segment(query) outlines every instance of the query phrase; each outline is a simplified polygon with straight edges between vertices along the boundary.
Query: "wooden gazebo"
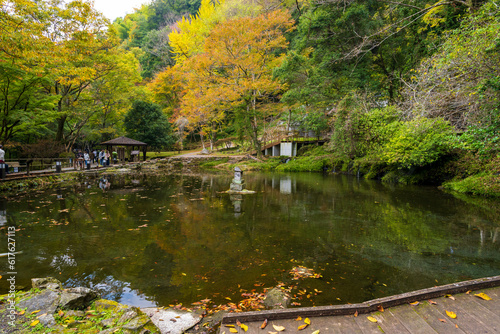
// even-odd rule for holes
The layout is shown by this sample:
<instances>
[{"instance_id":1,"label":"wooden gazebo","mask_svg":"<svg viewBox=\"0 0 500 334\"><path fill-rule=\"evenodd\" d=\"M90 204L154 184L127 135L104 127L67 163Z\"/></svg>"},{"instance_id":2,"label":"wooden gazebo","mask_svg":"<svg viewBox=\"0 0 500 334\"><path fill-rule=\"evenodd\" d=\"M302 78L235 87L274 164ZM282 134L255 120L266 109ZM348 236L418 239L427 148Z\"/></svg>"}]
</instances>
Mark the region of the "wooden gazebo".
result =
<instances>
[{"instance_id":1,"label":"wooden gazebo","mask_svg":"<svg viewBox=\"0 0 500 334\"><path fill-rule=\"evenodd\" d=\"M148 144L129 138L123 136L104 142L102 142L101 145L105 145L107 150L110 152L113 152L113 147L116 147L116 151L118 155L118 161L124 162L126 157L125 147L131 147L131 161L135 156L139 157L141 149L143 153L143 161L147 160L146 159L146 155L147 149Z\"/></svg>"}]
</instances>

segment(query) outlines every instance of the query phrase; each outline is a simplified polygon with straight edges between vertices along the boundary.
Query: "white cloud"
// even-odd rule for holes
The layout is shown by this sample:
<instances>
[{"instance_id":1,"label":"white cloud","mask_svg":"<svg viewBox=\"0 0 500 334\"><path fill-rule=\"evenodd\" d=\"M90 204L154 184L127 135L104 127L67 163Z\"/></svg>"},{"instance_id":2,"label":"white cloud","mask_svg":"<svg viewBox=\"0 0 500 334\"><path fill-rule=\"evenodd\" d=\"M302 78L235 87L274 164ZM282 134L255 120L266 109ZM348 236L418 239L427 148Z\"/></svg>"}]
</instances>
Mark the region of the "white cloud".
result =
<instances>
[{"instance_id":1,"label":"white cloud","mask_svg":"<svg viewBox=\"0 0 500 334\"><path fill-rule=\"evenodd\" d=\"M140 8L142 4L146 4L152 2L149 0L94 0L94 5L95 9L102 13L112 22L118 17L123 17L127 14L133 13L135 8Z\"/></svg>"}]
</instances>

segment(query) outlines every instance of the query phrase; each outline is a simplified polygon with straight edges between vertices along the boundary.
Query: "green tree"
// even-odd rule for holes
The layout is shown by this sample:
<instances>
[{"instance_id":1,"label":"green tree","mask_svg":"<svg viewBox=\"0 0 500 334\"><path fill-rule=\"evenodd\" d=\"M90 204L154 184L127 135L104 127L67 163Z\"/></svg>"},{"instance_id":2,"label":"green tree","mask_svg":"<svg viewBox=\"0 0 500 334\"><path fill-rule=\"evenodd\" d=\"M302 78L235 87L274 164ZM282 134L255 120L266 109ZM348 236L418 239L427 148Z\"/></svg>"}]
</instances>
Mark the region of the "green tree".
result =
<instances>
[{"instance_id":1,"label":"green tree","mask_svg":"<svg viewBox=\"0 0 500 334\"><path fill-rule=\"evenodd\" d=\"M463 138L461 148L475 150L480 147L489 146L493 153L500 150L500 103L498 97L500 93L500 10L495 1L488 1L479 10L472 13L464 19L461 27L450 33L438 52L424 61L413 73L412 79L404 93L406 98L405 108L408 117L423 115L427 117L441 117L449 121L456 129L466 130L466 134Z\"/></svg>"},{"instance_id":2,"label":"green tree","mask_svg":"<svg viewBox=\"0 0 500 334\"><path fill-rule=\"evenodd\" d=\"M142 69L141 75L145 78L152 78L155 74L160 72L166 68L174 65L173 55L171 49L168 36L172 29L165 27L159 30L153 30L149 31L143 40L142 45L142 49L144 52L139 58Z\"/></svg>"},{"instance_id":3,"label":"green tree","mask_svg":"<svg viewBox=\"0 0 500 334\"><path fill-rule=\"evenodd\" d=\"M125 116L124 123L127 135L132 138L146 143L150 146L156 149L169 148L175 143L175 139L172 133L171 126L167 118L158 105L149 102L141 101L135 101L130 109Z\"/></svg>"},{"instance_id":4,"label":"green tree","mask_svg":"<svg viewBox=\"0 0 500 334\"><path fill-rule=\"evenodd\" d=\"M148 20L150 26L157 30L162 28L167 25L169 25L174 22L183 15L195 15L198 11L201 4L201 0L153 0L149 6L150 8L150 13Z\"/></svg>"},{"instance_id":5,"label":"green tree","mask_svg":"<svg viewBox=\"0 0 500 334\"><path fill-rule=\"evenodd\" d=\"M142 92L143 88L138 85L142 80L139 74L139 63L133 54L124 50L115 55L115 61L116 67L107 75L94 81L89 87L88 102L92 107L93 113L88 123L88 129L85 130L86 139L91 142L100 142L112 139L122 131L122 124L123 118L127 111L131 107L132 103Z\"/></svg>"},{"instance_id":6,"label":"green tree","mask_svg":"<svg viewBox=\"0 0 500 334\"><path fill-rule=\"evenodd\" d=\"M0 12L0 142L4 143L10 140L18 140L30 137L35 138L42 134L48 134L47 124L52 121L56 116L52 111L57 101L57 98L44 95L41 91L41 87L50 81L50 69L54 63L54 56L49 39L45 33L46 15L42 6L37 6L32 2L20 0L1 1Z\"/></svg>"}]
</instances>

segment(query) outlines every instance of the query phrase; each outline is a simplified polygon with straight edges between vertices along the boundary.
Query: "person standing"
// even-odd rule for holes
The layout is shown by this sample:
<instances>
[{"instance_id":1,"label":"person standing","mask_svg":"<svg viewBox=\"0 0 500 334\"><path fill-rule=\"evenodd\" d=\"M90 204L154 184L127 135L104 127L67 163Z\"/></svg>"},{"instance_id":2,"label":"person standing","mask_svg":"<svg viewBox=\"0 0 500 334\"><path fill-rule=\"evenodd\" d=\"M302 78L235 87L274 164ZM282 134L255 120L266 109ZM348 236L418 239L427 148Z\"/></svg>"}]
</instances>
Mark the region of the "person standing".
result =
<instances>
[{"instance_id":1,"label":"person standing","mask_svg":"<svg viewBox=\"0 0 500 334\"><path fill-rule=\"evenodd\" d=\"M89 153L86 151L84 154L85 168L89 168L86 166L90 165L91 162L90 159Z\"/></svg>"},{"instance_id":2,"label":"person standing","mask_svg":"<svg viewBox=\"0 0 500 334\"><path fill-rule=\"evenodd\" d=\"M0 163L6 164L5 165L5 173L8 174L8 166L5 162L4 160L5 158L5 151L3 149L3 145L0 145Z\"/></svg>"},{"instance_id":3,"label":"person standing","mask_svg":"<svg viewBox=\"0 0 500 334\"><path fill-rule=\"evenodd\" d=\"M105 162L106 166L109 166L110 164L110 154L108 150L106 150L105 153Z\"/></svg>"},{"instance_id":4,"label":"person standing","mask_svg":"<svg viewBox=\"0 0 500 334\"><path fill-rule=\"evenodd\" d=\"M104 154L104 150L102 150L100 151L99 152L98 156L99 160L99 164L102 166L103 166Z\"/></svg>"}]
</instances>

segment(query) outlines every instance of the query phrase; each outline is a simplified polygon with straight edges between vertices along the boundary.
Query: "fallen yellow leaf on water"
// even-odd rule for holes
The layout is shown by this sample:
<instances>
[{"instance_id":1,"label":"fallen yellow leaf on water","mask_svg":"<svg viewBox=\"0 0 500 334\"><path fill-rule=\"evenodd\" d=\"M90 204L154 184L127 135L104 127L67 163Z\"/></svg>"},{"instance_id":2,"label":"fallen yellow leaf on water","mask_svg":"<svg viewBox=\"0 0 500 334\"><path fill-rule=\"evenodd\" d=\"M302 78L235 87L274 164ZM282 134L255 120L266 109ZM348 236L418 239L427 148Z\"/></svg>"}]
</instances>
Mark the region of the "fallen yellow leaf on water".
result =
<instances>
[{"instance_id":1,"label":"fallen yellow leaf on water","mask_svg":"<svg viewBox=\"0 0 500 334\"><path fill-rule=\"evenodd\" d=\"M280 332L285 330L285 327L281 326L273 325L273 327L276 331Z\"/></svg>"},{"instance_id":2,"label":"fallen yellow leaf on water","mask_svg":"<svg viewBox=\"0 0 500 334\"><path fill-rule=\"evenodd\" d=\"M457 317L456 313L455 313L451 311L447 311L446 309L446 313L450 318L455 319Z\"/></svg>"},{"instance_id":3,"label":"fallen yellow leaf on water","mask_svg":"<svg viewBox=\"0 0 500 334\"><path fill-rule=\"evenodd\" d=\"M302 330L305 329L308 325L309 324L304 324L299 326L298 325L298 330Z\"/></svg>"},{"instance_id":4,"label":"fallen yellow leaf on water","mask_svg":"<svg viewBox=\"0 0 500 334\"><path fill-rule=\"evenodd\" d=\"M317 330L312 333L310 334L319 334L320 332L320 330Z\"/></svg>"},{"instance_id":5,"label":"fallen yellow leaf on water","mask_svg":"<svg viewBox=\"0 0 500 334\"><path fill-rule=\"evenodd\" d=\"M238 333L238 330L234 328L230 328L229 331L232 333Z\"/></svg>"},{"instance_id":6,"label":"fallen yellow leaf on water","mask_svg":"<svg viewBox=\"0 0 500 334\"><path fill-rule=\"evenodd\" d=\"M478 297L484 300L492 300L489 296L484 293L480 293L473 295L477 297Z\"/></svg>"},{"instance_id":7,"label":"fallen yellow leaf on water","mask_svg":"<svg viewBox=\"0 0 500 334\"><path fill-rule=\"evenodd\" d=\"M32 327L36 326L40 321L38 320L36 320L30 323L31 328Z\"/></svg>"},{"instance_id":8,"label":"fallen yellow leaf on water","mask_svg":"<svg viewBox=\"0 0 500 334\"><path fill-rule=\"evenodd\" d=\"M248 331L248 326L244 324L241 324L240 326L245 332Z\"/></svg>"},{"instance_id":9,"label":"fallen yellow leaf on water","mask_svg":"<svg viewBox=\"0 0 500 334\"><path fill-rule=\"evenodd\" d=\"M305 318L307 319L304 319L304 323L310 325L310 323L311 323L309 318Z\"/></svg>"},{"instance_id":10,"label":"fallen yellow leaf on water","mask_svg":"<svg viewBox=\"0 0 500 334\"><path fill-rule=\"evenodd\" d=\"M372 322L375 323L377 323L378 322L376 318L369 316L368 315L367 319Z\"/></svg>"},{"instance_id":11,"label":"fallen yellow leaf on water","mask_svg":"<svg viewBox=\"0 0 500 334\"><path fill-rule=\"evenodd\" d=\"M419 302L417 301L413 302L409 304L413 306L419 305Z\"/></svg>"}]
</instances>

